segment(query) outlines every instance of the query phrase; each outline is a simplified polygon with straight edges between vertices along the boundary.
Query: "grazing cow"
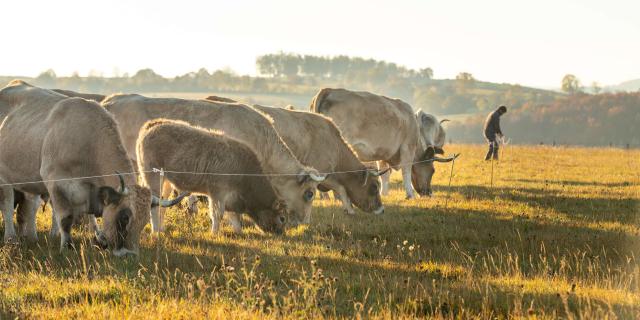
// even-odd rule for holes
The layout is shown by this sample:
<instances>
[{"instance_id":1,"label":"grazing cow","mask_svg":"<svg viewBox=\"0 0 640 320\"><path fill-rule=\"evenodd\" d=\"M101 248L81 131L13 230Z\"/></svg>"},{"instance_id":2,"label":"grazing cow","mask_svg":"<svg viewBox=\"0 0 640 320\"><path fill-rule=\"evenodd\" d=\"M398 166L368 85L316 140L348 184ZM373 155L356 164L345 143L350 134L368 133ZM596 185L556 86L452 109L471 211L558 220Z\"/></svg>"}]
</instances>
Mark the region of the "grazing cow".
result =
<instances>
[{"instance_id":1,"label":"grazing cow","mask_svg":"<svg viewBox=\"0 0 640 320\"><path fill-rule=\"evenodd\" d=\"M120 125L125 147L131 159L136 160L135 145L140 130L147 121L161 118L180 120L199 127L218 130L248 145L256 154L264 171L272 175L269 179L278 197L284 200L291 215L291 224L309 223L312 201L318 184L325 179L317 170L302 165L277 133L270 119L250 106L239 104L219 103L203 101L166 98L150 98L134 94L110 96L102 102L103 106L115 116ZM152 223L154 231L161 231L161 216L152 211Z\"/></svg>"},{"instance_id":2,"label":"grazing cow","mask_svg":"<svg viewBox=\"0 0 640 320\"><path fill-rule=\"evenodd\" d=\"M340 129L344 137L352 145L361 161L381 161L389 165L393 168L402 170L403 184L407 198L414 198L414 188L421 195L431 195L431 180L435 170L433 161L446 162L454 158L445 159L437 157L435 146L426 144L420 133L420 128L410 105L398 99L394 99L366 92L358 92L341 89L334 89L326 88L319 91L313 99L310 107L311 111L330 117Z\"/></svg>"},{"instance_id":3,"label":"grazing cow","mask_svg":"<svg viewBox=\"0 0 640 320\"><path fill-rule=\"evenodd\" d=\"M212 221L212 231L217 234L225 210L239 214L247 212L252 219L263 231L280 234L284 232L287 214L284 202L278 198L269 180L265 177L259 161L254 152L245 144L218 132L193 127L182 121L159 119L147 122L141 130L136 146L139 171L145 183L155 193L160 193L159 187L160 179L158 174L151 172L155 168L164 168L166 180L178 189L208 196L209 214ZM231 219L236 234L242 232L238 216ZM203 174L193 176L175 172L198 172ZM222 172L226 175L215 175Z\"/></svg>"},{"instance_id":4,"label":"grazing cow","mask_svg":"<svg viewBox=\"0 0 640 320\"><path fill-rule=\"evenodd\" d=\"M104 100L106 96L98 94L85 93L81 93L69 90L61 89L51 89L51 90L66 96L71 97L76 97L83 98L87 100L91 100L96 102L99 103L103 100Z\"/></svg>"},{"instance_id":5,"label":"grazing cow","mask_svg":"<svg viewBox=\"0 0 640 320\"><path fill-rule=\"evenodd\" d=\"M379 214L384 211L380 196L380 183L378 177L380 173L375 169L369 169L359 160L338 129L330 119L322 115L302 111L254 105L255 108L266 114L273 119L276 130L296 157L304 164L315 168L323 172L341 172L328 175L326 180L319 185L320 190L334 190L342 201L345 212L349 214L355 214L351 202L364 211ZM211 96L206 100L222 102L221 97ZM228 98L222 98L228 102Z\"/></svg>"},{"instance_id":6,"label":"grazing cow","mask_svg":"<svg viewBox=\"0 0 640 320\"><path fill-rule=\"evenodd\" d=\"M71 227L79 215L88 213L103 217L103 230L97 239L99 244L113 248L113 253L118 256L130 253L138 254L140 233L147 221L150 206L159 204L158 198L152 199L149 189L137 185L134 175L114 175L116 171L127 173L133 172L134 168L125 151L114 118L96 103L79 98L70 98L49 90L38 88L21 81L13 81L0 92L0 102L14 105L15 110L6 117L0 129L0 184L11 184L28 198L38 199L37 195L49 194L61 233L61 249L71 245ZM0 201L0 209L4 213L5 233L14 232L10 213L13 209L13 188L4 186L3 197ZM25 218L27 237L33 240L37 239L35 225L35 209L30 209ZM37 207L35 200L30 200L31 208ZM160 205L172 205L176 202L166 201ZM75 177L86 177L81 179L69 179Z\"/></svg>"}]
</instances>

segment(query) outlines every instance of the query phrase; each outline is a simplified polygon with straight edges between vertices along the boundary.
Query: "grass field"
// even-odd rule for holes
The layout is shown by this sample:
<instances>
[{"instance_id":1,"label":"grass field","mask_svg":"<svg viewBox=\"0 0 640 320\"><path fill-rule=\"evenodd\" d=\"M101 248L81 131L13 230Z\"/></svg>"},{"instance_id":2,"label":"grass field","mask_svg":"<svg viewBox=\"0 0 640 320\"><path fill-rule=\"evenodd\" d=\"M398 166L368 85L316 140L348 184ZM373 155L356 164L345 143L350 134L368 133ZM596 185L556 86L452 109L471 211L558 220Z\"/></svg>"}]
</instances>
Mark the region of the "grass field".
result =
<instances>
[{"instance_id":1,"label":"grass field","mask_svg":"<svg viewBox=\"0 0 640 320\"><path fill-rule=\"evenodd\" d=\"M405 200L397 172L393 175L394 191L385 199L387 210L381 217L360 213L353 217L344 215L336 201L316 201L311 226L295 228L282 237L264 235L249 225L242 236L233 236L228 226L223 235L211 235L204 207L194 218L177 209L169 212L167 232L159 238L144 232L140 257L121 259L87 245L90 235L76 233L77 252L58 253L58 239L47 239L50 212L38 216L40 242L0 248L0 318L169 318L271 318L352 317L373 318L498 318L523 317L640 319L640 150L507 146L500 163L495 163L493 186L490 177L492 163L482 161L484 146L452 145L446 151L461 153L449 188L450 165L438 165L435 180L435 197Z\"/></svg>"}]
</instances>

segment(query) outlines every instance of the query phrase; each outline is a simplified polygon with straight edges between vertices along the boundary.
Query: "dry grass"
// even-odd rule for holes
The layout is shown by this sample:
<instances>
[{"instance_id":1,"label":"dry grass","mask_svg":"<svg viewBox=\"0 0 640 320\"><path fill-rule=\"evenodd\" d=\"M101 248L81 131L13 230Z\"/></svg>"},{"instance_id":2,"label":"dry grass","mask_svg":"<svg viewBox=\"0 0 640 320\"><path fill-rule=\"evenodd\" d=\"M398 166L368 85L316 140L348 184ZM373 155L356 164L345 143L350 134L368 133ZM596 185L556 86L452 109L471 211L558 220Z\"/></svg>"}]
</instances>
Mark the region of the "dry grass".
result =
<instances>
[{"instance_id":1,"label":"dry grass","mask_svg":"<svg viewBox=\"0 0 640 320\"><path fill-rule=\"evenodd\" d=\"M19 317L56 318L74 317L123 318L295 318L322 317L413 318L417 317L468 318L472 317L603 318L640 318L640 209L640 151L580 148L506 147L503 160L495 168L494 187L489 186L491 164L480 160L485 150L483 146L451 145L448 152L461 152L451 187L447 187L450 165L439 165L435 180L435 197L407 201L399 187L399 176L394 174L395 190L385 199L387 210L381 217L359 213L354 217L345 216L335 201L317 201L312 226L289 231L286 237L266 236L249 226L243 236L232 236L227 226L225 235L211 236L204 208L197 217L189 217L179 210L169 212L167 233L156 239L145 232L141 257L119 259L86 245L88 234L77 234L78 252L58 253L57 239L47 239L49 214L39 214L40 243L0 248L0 318Z\"/></svg>"}]
</instances>

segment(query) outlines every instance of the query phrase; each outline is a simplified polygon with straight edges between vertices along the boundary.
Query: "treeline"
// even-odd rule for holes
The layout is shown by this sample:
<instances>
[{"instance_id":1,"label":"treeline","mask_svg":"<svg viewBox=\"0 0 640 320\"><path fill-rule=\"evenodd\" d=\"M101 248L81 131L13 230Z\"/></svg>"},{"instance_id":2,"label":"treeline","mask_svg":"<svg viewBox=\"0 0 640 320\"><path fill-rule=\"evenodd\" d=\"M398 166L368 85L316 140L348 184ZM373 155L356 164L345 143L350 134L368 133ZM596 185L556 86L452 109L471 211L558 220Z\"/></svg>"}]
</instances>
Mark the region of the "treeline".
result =
<instances>
[{"instance_id":1,"label":"treeline","mask_svg":"<svg viewBox=\"0 0 640 320\"><path fill-rule=\"evenodd\" d=\"M27 79L42 87L54 87L80 91L102 93L125 92L182 92L255 93L297 95L304 96L309 100L321 87L341 87L374 92L405 100L413 106L435 114L458 114L484 112L501 103L505 103L517 108L527 102L539 104L551 102L559 93L507 84L500 84L478 81L470 73L462 72L454 79L434 79L432 68L412 69L389 62L357 57L340 56L330 57L278 53L259 56L255 62L260 76L238 75L229 70L218 70L211 72L204 68L172 78L165 78L151 69L141 69L131 76L127 75L106 78L98 75L58 77L53 70L47 70L34 79Z\"/></svg>"},{"instance_id":2,"label":"treeline","mask_svg":"<svg viewBox=\"0 0 640 320\"><path fill-rule=\"evenodd\" d=\"M640 92L633 93L608 93L595 95L580 93L559 98L549 103L538 105L526 102L521 108L509 112L502 117L501 124L504 132L514 143L527 144L563 145L567 144L576 145L595 146L640 147ZM483 142L482 133L482 126L486 115L480 115L461 122L454 122L449 125L447 131L448 135L453 141L476 142Z\"/></svg>"}]
</instances>

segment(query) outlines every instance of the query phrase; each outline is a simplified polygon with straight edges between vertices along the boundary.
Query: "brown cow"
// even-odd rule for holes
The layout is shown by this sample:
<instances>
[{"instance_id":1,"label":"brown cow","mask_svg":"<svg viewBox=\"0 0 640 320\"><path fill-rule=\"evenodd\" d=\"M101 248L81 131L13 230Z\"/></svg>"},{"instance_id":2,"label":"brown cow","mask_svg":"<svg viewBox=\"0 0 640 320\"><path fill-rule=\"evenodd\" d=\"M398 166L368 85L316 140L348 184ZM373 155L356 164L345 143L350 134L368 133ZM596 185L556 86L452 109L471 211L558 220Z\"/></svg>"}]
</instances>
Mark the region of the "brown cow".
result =
<instances>
[{"instance_id":1,"label":"brown cow","mask_svg":"<svg viewBox=\"0 0 640 320\"><path fill-rule=\"evenodd\" d=\"M166 179L176 188L208 196L209 214L212 221L212 232L217 233L225 210L240 214L246 211L263 231L275 233L283 233L287 215L284 202L278 198L271 184L265 176L257 157L251 149L243 143L220 133L190 126L186 122L162 119L148 121L141 130L137 143L137 155L139 171L145 183L155 193L159 193L160 175L152 172L153 168L164 168ZM238 219L231 219L236 233L242 232ZM196 175L180 174L176 172L197 172L202 174Z\"/></svg>"}]
</instances>

